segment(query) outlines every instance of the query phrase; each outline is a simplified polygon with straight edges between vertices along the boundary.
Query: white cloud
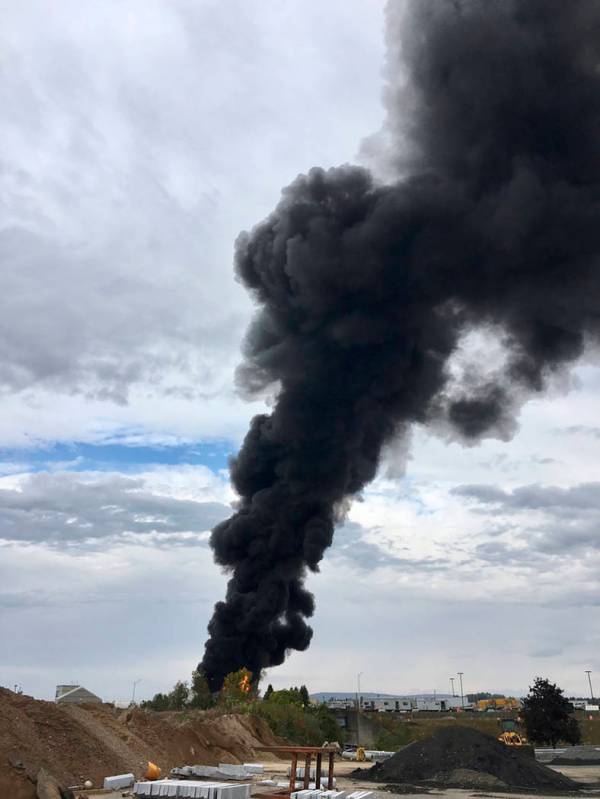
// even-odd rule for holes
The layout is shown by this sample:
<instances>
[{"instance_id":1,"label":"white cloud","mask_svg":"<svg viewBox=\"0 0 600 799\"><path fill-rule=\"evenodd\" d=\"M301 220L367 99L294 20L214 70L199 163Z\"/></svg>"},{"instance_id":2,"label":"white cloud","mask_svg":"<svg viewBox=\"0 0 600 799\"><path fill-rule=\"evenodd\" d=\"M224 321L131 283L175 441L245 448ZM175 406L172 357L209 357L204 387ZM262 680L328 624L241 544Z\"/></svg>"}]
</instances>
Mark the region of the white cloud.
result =
<instances>
[{"instance_id":1,"label":"white cloud","mask_svg":"<svg viewBox=\"0 0 600 799\"><path fill-rule=\"evenodd\" d=\"M382 117L375 87L382 50L379 10L363 0L330 4L325 11L298 2L268 8L245 4L131 2L125 10L118 1L91 7L68 1L48 14L43 1L6 7L0 40L5 67L0 74L0 90L6 119L0 134L3 223L0 234L3 292L11 298L0 321L0 386L11 393L32 389L66 395L78 394L106 401L108 416L137 389L137 395L207 403L232 392L232 373L251 303L233 279L232 252L236 234L269 212L283 186L302 168L351 159L361 137ZM87 404L81 415L97 415L97 407ZM164 416L169 403L162 402L155 415ZM57 417L46 403L45 415Z\"/></svg>"},{"instance_id":2,"label":"white cloud","mask_svg":"<svg viewBox=\"0 0 600 799\"><path fill-rule=\"evenodd\" d=\"M208 531L230 514L230 507L213 499L216 480L208 469L199 467L193 476L187 471L187 480L169 480L164 470L153 472L150 480L144 475L129 476L116 473L64 472L41 472L0 479L0 538L4 540L70 546L105 547L108 539L113 545L125 540L140 540L156 546L166 543L173 547L179 543L197 544L206 542ZM216 493L223 495L225 490L219 488Z\"/></svg>"}]
</instances>

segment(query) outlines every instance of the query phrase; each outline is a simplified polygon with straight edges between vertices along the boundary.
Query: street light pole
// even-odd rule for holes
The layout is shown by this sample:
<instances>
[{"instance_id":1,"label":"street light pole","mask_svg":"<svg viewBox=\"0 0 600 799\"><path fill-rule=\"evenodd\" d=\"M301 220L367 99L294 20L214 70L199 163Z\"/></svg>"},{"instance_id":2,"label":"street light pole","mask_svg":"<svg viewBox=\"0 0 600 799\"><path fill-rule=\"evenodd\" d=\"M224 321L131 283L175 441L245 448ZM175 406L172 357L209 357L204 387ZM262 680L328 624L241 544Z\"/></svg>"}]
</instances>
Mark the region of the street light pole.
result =
<instances>
[{"instance_id":1,"label":"street light pole","mask_svg":"<svg viewBox=\"0 0 600 799\"><path fill-rule=\"evenodd\" d=\"M454 677L450 677L451 689L452 693L452 697L456 697L454 683L455 679Z\"/></svg>"},{"instance_id":2,"label":"street light pole","mask_svg":"<svg viewBox=\"0 0 600 799\"><path fill-rule=\"evenodd\" d=\"M460 683L461 706L464 710L464 699L463 686L463 682L462 678L464 673L462 672L458 672Z\"/></svg>"},{"instance_id":3,"label":"street light pole","mask_svg":"<svg viewBox=\"0 0 600 799\"><path fill-rule=\"evenodd\" d=\"M133 681L133 687L131 704L135 704L135 698L136 688L137 684L141 682L143 678L139 678L139 679Z\"/></svg>"},{"instance_id":4,"label":"street light pole","mask_svg":"<svg viewBox=\"0 0 600 799\"><path fill-rule=\"evenodd\" d=\"M356 719L357 727L357 749L360 745L360 678L363 672L358 672L357 677L357 692L356 696L357 712L357 721Z\"/></svg>"},{"instance_id":5,"label":"street light pole","mask_svg":"<svg viewBox=\"0 0 600 799\"><path fill-rule=\"evenodd\" d=\"M588 677L588 679L590 690L591 701L593 702L594 698L592 685L591 678L591 670L586 670L585 674L586 673Z\"/></svg>"}]
</instances>

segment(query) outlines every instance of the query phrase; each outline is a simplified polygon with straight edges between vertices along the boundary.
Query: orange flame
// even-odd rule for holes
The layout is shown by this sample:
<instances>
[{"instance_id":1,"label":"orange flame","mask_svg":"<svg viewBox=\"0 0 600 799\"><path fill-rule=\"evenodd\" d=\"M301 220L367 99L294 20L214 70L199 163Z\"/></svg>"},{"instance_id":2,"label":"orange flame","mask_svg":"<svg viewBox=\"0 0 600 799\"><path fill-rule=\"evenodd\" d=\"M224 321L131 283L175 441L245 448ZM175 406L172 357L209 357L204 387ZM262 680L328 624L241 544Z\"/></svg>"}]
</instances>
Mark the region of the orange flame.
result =
<instances>
[{"instance_id":1,"label":"orange flame","mask_svg":"<svg viewBox=\"0 0 600 799\"><path fill-rule=\"evenodd\" d=\"M248 676L249 675L244 675L239 684L239 687L241 691L245 693L249 693L251 689L250 680Z\"/></svg>"}]
</instances>

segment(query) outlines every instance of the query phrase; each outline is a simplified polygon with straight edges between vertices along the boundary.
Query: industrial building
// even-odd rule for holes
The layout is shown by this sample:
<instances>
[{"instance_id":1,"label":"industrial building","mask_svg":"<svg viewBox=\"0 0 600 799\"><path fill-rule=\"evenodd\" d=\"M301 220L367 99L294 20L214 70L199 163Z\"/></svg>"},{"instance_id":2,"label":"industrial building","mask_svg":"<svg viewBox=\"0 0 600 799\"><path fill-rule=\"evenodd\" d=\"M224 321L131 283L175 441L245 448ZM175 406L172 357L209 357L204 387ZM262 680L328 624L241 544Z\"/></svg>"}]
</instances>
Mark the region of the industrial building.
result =
<instances>
[{"instance_id":1,"label":"industrial building","mask_svg":"<svg viewBox=\"0 0 600 799\"><path fill-rule=\"evenodd\" d=\"M355 709L358 701L361 709L366 712L395 713L424 711L433 712L446 712L459 709L472 709L473 705L465 699L458 696L438 698L434 696L430 697L422 697L391 695L384 694L378 695L368 694L362 695L323 698L323 703L331 710L342 710Z\"/></svg>"}]
</instances>

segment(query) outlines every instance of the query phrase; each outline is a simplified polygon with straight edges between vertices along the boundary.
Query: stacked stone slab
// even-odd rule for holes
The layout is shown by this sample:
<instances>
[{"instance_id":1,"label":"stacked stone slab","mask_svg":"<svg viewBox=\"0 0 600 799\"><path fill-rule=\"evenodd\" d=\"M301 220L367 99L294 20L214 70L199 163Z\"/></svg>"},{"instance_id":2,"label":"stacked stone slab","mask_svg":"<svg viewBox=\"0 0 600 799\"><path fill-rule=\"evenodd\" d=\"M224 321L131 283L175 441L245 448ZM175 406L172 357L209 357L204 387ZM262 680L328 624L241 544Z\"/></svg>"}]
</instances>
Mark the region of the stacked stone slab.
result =
<instances>
[{"instance_id":1,"label":"stacked stone slab","mask_svg":"<svg viewBox=\"0 0 600 799\"><path fill-rule=\"evenodd\" d=\"M133 794L141 799L146 799L152 797L174 797L182 799L250 799L251 784L205 782L190 780L173 780L167 779L148 782L135 782L133 789Z\"/></svg>"},{"instance_id":2,"label":"stacked stone slab","mask_svg":"<svg viewBox=\"0 0 600 799\"><path fill-rule=\"evenodd\" d=\"M290 799L376 799L375 792L366 790L350 792L346 791L323 790L317 789L312 789L308 790L302 790L290 793Z\"/></svg>"},{"instance_id":3,"label":"stacked stone slab","mask_svg":"<svg viewBox=\"0 0 600 799\"><path fill-rule=\"evenodd\" d=\"M304 779L305 773L305 766L297 766L296 773L297 779ZM309 779L314 780L316 779L316 766L311 766L309 773ZM322 769L321 772L321 778L327 778L327 771ZM287 771L287 776L291 776L291 766L288 766Z\"/></svg>"},{"instance_id":4,"label":"stacked stone slab","mask_svg":"<svg viewBox=\"0 0 600 799\"><path fill-rule=\"evenodd\" d=\"M304 789L304 781L297 780L295 784L295 789ZM277 782L278 787L289 787L289 781L284 782ZM313 782L309 782L308 788L312 790L312 789L316 789L316 783L313 778ZM321 782L322 787L327 783L328 779L327 776L323 776ZM336 780L335 776L332 780L332 787L335 788L336 784ZM321 790L320 788L316 790ZM323 790L325 790L324 786Z\"/></svg>"}]
</instances>

